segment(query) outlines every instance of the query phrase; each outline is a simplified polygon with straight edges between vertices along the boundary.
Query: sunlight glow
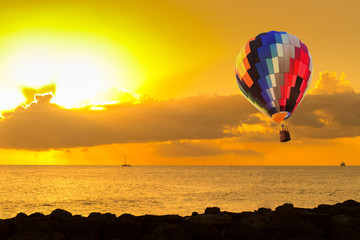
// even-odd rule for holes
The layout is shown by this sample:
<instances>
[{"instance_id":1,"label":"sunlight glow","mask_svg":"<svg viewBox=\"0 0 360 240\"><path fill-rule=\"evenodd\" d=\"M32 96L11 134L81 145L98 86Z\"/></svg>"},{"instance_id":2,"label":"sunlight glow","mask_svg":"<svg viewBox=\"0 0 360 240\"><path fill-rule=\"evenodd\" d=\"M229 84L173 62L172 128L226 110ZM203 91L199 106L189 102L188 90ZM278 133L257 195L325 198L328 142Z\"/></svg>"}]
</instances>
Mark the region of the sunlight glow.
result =
<instances>
[{"instance_id":1,"label":"sunlight glow","mask_svg":"<svg viewBox=\"0 0 360 240\"><path fill-rule=\"evenodd\" d=\"M105 109L104 107L98 106L93 106L89 109L95 111L101 111Z\"/></svg>"},{"instance_id":2,"label":"sunlight glow","mask_svg":"<svg viewBox=\"0 0 360 240\"><path fill-rule=\"evenodd\" d=\"M122 46L118 43L95 35L87 34L78 34L75 36L66 32L53 32L49 34L41 32L31 31L12 36L12 41L9 40L1 45L0 51L5 52L0 57L0 67L1 89L6 85L10 86L13 90L11 94L0 95L0 111L11 107L15 107L25 99L20 94L14 94L14 89L20 90L24 87L36 88L37 89L45 85L56 84L56 93L52 101L57 104L64 107L69 108L86 106L90 104L94 105L116 100L104 95L102 99L96 98L95 97L111 88L123 89L129 91L134 92L141 86L143 78L140 77L138 72L139 67L137 62L133 56Z\"/></svg>"}]
</instances>

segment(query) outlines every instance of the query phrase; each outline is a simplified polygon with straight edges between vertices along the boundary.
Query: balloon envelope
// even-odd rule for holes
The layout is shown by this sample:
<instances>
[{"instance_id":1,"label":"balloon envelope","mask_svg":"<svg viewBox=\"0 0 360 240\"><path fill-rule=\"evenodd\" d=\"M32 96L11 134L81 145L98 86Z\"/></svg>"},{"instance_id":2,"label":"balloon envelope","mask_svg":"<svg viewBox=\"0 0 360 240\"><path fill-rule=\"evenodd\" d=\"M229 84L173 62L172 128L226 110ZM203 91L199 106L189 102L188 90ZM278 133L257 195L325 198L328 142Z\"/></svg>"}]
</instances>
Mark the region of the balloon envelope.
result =
<instances>
[{"instance_id":1,"label":"balloon envelope","mask_svg":"<svg viewBox=\"0 0 360 240\"><path fill-rule=\"evenodd\" d=\"M235 69L238 86L246 98L257 108L271 118L274 122L278 123L285 119L289 118L293 113L303 98L311 82L312 68L312 59L309 51L306 45L300 41L297 37L285 32L270 31L266 33L262 33L251 39L244 45L237 56Z\"/></svg>"}]
</instances>

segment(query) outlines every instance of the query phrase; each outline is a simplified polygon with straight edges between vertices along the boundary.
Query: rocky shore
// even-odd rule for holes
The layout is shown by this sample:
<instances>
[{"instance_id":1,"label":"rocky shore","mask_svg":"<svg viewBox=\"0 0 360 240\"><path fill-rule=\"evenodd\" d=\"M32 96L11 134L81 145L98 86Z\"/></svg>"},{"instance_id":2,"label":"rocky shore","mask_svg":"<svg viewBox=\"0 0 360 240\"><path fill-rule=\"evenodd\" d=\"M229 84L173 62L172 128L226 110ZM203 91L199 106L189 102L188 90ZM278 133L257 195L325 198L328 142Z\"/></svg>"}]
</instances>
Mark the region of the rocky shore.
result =
<instances>
[{"instance_id":1,"label":"rocky shore","mask_svg":"<svg viewBox=\"0 0 360 240\"><path fill-rule=\"evenodd\" d=\"M192 216L184 217L173 215L156 216L152 215L136 216L125 214L118 217L110 213L91 213L87 218L79 215L73 215L69 212L59 209L54 210L49 216L39 213L28 215L20 212L15 218L0 220L0 240L100 240L213 240L243 239L250 240L285 240L294 239L301 240L320 239L343 240L360 240L360 203L353 200L348 200L334 205L323 204L313 209L297 208L290 204L285 204L274 209L260 208L253 212L234 213L230 212L223 212L217 207L206 208L205 213L201 214L194 212Z\"/></svg>"}]
</instances>

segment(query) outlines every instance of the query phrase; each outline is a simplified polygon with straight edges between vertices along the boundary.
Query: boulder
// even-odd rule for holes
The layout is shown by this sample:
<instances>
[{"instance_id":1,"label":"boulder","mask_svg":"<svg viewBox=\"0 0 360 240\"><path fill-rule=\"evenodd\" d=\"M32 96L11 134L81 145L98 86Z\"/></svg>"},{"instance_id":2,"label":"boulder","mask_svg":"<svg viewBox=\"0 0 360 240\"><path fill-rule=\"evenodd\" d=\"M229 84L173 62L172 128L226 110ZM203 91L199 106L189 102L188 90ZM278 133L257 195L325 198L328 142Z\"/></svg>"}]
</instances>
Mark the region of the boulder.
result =
<instances>
[{"instance_id":1,"label":"boulder","mask_svg":"<svg viewBox=\"0 0 360 240\"><path fill-rule=\"evenodd\" d=\"M141 237L141 240L191 240L192 238L191 234L182 226L180 225L181 224L164 222L159 225L159 227L151 232L146 234Z\"/></svg>"},{"instance_id":2,"label":"boulder","mask_svg":"<svg viewBox=\"0 0 360 240\"><path fill-rule=\"evenodd\" d=\"M236 239L257 240L266 240L270 239L269 235L266 231L264 226L262 227L257 227L249 225L236 221L229 226L227 234L230 240L231 239Z\"/></svg>"},{"instance_id":3,"label":"boulder","mask_svg":"<svg viewBox=\"0 0 360 240\"><path fill-rule=\"evenodd\" d=\"M158 228L160 224L164 222L171 223L179 223L183 221L183 218L177 215L166 215L162 216L151 215L147 215L143 216L137 217L142 227L142 233L148 233Z\"/></svg>"},{"instance_id":4,"label":"boulder","mask_svg":"<svg viewBox=\"0 0 360 240\"><path fill-rule=\"evenodd\" d=\"M185 221L183 225L188 232L192 235L192 239L201 240L222 240L225 238L224 237L219 230L214 227L207 225L200 224L195 222L187 221Z\"/></svg>"},{"instance_id":5,"label":"boulder","mask_svg":"<svg viewBox=\"0 0 360 240\"><path fill-rule=\"evenodd\" d=\"M28 218L20 223L13 227L12 232L16 234L18 233L35 232L41 233L45 233L49 234L55 232L62 232L63 230L63 226L58 222L48 217L30 217L31 215Z\"/></svg>"},{"instance_id":6,"label":"boulder","mask_svg":"<svg viewBox=\"0 0 360 240\"><path fill-rule=\"evenodd\" d=\"M16 234L6 240L51 240L51 238L48 234L44 233L36 232L23 232L25 233L20 233Z\"/></svg>"},{"instance_id":7,"label":"boulder","mask_svg":"<svg viewBox=\"0 0 360 240\"><path fill-rule=\"evenodd\" d=\"M192 212L192 215L190 216L198 216L199 215L198 212Z\"/></svg>"},{"instance_id":8,"label":"boulder","mask_svg":"<svg viewBox=\"0 0 360 240\"><path fill-rule=\"evenodd\" d=\"M51 212L50 217L51 218L56 220L59 221L69 220L72 216L73 215L69 212L61 209L55 209L55 210Z\"/></svg>"},{"instance_id":9,"label":"boulder","mask_svg":"<svg viewBox=\"0 0 360 240\"><path fill-rule=\"evenodd\" d=\"M225 213L221 213L219 214L203 214L195 216L187 217L184 219L187 221L214 227L220 229L224 227L228 226L232 223L233 219L232 218L229 214Z\"/></svg>"},{"instance_id":10,"label":"boulder","mask_svg":"<svg viewBox=\"0 0 360 240\"><path fill-rule=\"evenodd\" d=\"M342 203L343 206L356 207L360 207L360 202L358 202L354 200L347 200Z\"/></svg>"},{"instance_id":11,"label":"boulder","mask_svg":"<svg viewBox=\"0 0 360 240\"><path fill-rule=\"evenodd\" d=\"M216 207L207 207L205 210L205 214L219 214L220 212L220 208Z\"/></svg>"},{"instance_id":12,"label":"boulder","mask_svg":"<svg viewBox=\"0 0 360 240\"><path fill-rule=\"evenodd\" d=\"M102 214L99 212L93 212L89 214L88 218L101 218Z\"/></svg>"},{"instance_id":13,"label":"boulder","mask_svg":"<svg viewBox=\"0 0 360 240\"><path fill-rule=\"evenodd\" d=\"M34 213L28 216L31 218L41 218L46 216L42 213L37 212L35 213Z\"/></svg>"},{"instance_id":14,"label":"boulder","mask_svg":"<svg viewBox=\"0 0 360 240\"><path fill-rule=\"evenodd\" d=\"M360 220L351 216L347 215L338 215L336 216L332 216L331 221L332 228L331 229L331 234L330 239L349 240L351 240L360 239Z\"/></svg>"},{"instance_id":15,"label":"boulder","mask_svg":"<svg viewBox=\"0 0 360 240\"><path fill-rule=\"evenodd\" d=\"M0 239L5 239L9 236L10 232L10 225L8 221L4 220L0 220Z\"/></svg>"},{"instance_id":16,"label":"boulder","mask_svg":"<svg viewBox=\"0 0 360 240\"><path fill-rule=\"evenodd\" d=\"M141 225L136 219L127 217L128 216L121 216L115 219L111 218L109 218L103 222L102 229L102 239L105 240L110 240L114 239L123 240L132 240L139 239L139 238L141 234Z\"/></svg>"},{"instance_id":17,"label":"boulder","mask_svg":"<svg viewBox=\"0 0 360 240\"><path fill-rule=\"evenodd\" d=\"M334 216L339 215L343 215L343 214L351 216L357 216L357 215L360 210L360 206L356 206L358 205L352 201L354 200L344 201L345 204L338 203L334 205L323 204L319 205L317 209L314 210L319 213L326 214Z\"/></svg>"},{"instance_id":18,"label":"boulder","mask_svg":"<svg viewBox=\"0 0 360 240\"><path fill-rule=\"evenodd\" d=\"M74 219L70 221L64 222L65 234L66 238L69 239L79 239L96 240L100 239L101 233L101 224L99 221L92 219L85 218L81 218L79 219Z\"/></svg>"},{"instance_id":19,"label":"boulder","mask_svg":"<svg viewBox=\"0 0 360 240\"><path fill-rule=\"evenodd\" d=\"M268 215L272 213L272 210L269 208L260 208L256 211L260 214L263 215Z\"/></svg>"},{"instance_id":20,"label":"boulder","mask_svg":"<svg viewBox=\"0 0 360 240\"><path fill-rule=\"evenodd\" d=\"M292 214L294 210L294 208L293 204L289 203L285 203L287 204L284 204L280 206L276 207L275 212L282 214Z\"/></svg>"},{"instance_id":21,"label":"boulder","mask_svg":"<svg viewBox=\"0 0 360 240\"><path fill-rule=\"evenodd\" d=\"M301 217L291 213L292 212L291 208L286 208L274 213L270 219L270 221L267 227L271 233L271 239L291 239L308 236L312 236L318 238L322 235L322 231L317 228L310 220Z\"/></svg>"}]
</instances>

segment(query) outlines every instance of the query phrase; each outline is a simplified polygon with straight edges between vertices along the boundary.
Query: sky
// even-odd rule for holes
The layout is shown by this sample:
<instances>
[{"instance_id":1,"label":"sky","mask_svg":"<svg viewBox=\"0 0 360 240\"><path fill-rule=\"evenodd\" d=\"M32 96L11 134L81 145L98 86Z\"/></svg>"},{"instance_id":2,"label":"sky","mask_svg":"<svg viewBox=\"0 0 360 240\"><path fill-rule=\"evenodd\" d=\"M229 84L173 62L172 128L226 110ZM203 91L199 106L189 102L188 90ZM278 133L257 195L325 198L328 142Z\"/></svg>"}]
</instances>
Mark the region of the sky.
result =
<instances>
[{"instance_id":1,"label":"sky","mask_svg":"<svg viewBox=\"0 0 360 240\"><path fill-rule=\"evenodd\" d=\"M62 164L116 165L123 164L125 154L129 164L136 165L338 165L344 160L348 165L359 165L360 129L360 77L358 72L360 32L355 30L360 18L357 12L360 6L358 1L274 1L205 1L201 0L143 1L78 0L74 1L15 0L0 2L0 111L2 115L0 122L0 164ZM278 126L252 106L242 95L237 85L234 70L236 57L242 46L252 37L271 30L285 31L296 36L307 45L313 60L312 82L308 93L291 118L286 123L293 139L286 143L279 143Z\"/></svg>"}]
</instances>

